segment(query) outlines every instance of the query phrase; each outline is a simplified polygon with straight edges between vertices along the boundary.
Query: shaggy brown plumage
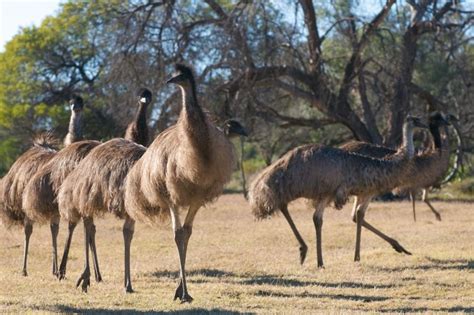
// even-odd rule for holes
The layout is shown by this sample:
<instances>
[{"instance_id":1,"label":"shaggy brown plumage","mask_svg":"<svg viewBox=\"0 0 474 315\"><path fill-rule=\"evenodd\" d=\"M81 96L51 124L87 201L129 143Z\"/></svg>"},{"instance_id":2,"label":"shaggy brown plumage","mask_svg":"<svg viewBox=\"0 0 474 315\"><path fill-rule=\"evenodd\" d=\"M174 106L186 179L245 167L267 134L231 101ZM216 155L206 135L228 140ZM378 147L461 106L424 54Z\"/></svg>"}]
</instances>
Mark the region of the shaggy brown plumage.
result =
<instances>
[{"instance_id":1,"label":"shaggy brown plumage","mask_svg":"<svg viewBox=\"0 0 474 315\"><path fill-rule=\"evenodd\" d=\"M432 186L440 182L445 174L449 167L449 141L446 127L449 123L441 113L437 112L429 116L429 128L433 138L434 146L433 150L427 150L419 154L414 157L414 170L415 176L405 178L401 185L396 190L408 190L412 199L413 205L413 217L416 222L415 201L414 196L419 189L423 189L423 200L430 208L438 220L441 220L441 216L432 206L429 202L427 195L427 190ZM352 152L377 158L382 158L394 154L396 150L364 142L352 141L341 146L340 148L346 151ZM439 132L442 126L444 133L442 138Z\"/></svg>"},{"instance_id":2,"label":"shaggy brown plumage","mask_svg":"<svg viewBox=\"0 0 474 315\"><path fill-rule=\"evenodd\" d=\"M27 257L29 241L32 231L32 222L25 216L22 206L22 200L24 189L28 182L38 169L52 158L57 153L56 148L57 140L47 133L34 140L34 145L17 159L6 174L1 181L0 194L0 221L8 228L15 225L24 227L25 235L25 243L23 265L23 275L27 276Z\"/></svg>"},{"instance_id":3,"label":"shaggy brown plumage","mask_svg":"<svg viewBox=\"0 0 474 315\"><path fill-rule=\"evenodd\" d=\"M180 261L180 284L175 293L175 299L179 298L182 302L190 302L192 299L187 290L185 275L185 266L187 246L191 233L194 218L199 208L218 197L222 192L224 184L229 180L234 162L234 155L233 146L222 130L215 127L208 119L198 104L193 73L188 67L181 65L176 65L177 74L167 82L178 84L182 91L183 103L181 112L177 124L167 129L156 138L140 160L133 167L126 178L125 201L125 208L131 219L129 224L124 227L124 237L127 236L126 248L130 246L134 225L133 220L153 221L156 217L171 215ZM186 215L182 225L179 215L183 211ZM128 270L127 284L131 287L130 275Z\"/></svg>"},{"instance_id":4,"label":"shaggy brown plumage","mask_svg":"<svg viewBox=\"0 0 474 315\"><path fill-rule=\"evenodd\" d=\"M151 103L152 99L152 93L147 89L143 88L137 93L138 101L138 109L136 113L135 119L128 126L124 138L135 142L144 146L148 146L149 140L147 121L147 106Z\"/></svg>"},{"instance_id":5,"label":"shaggy brown plumage","mask_svg":"<svg viewBox=\"0 0 474 315\"><path fill-rule=\"evenodd\" d=\"M389 159L377 159L344 151L340 149L319 145L307 145L293 149L262 171L254 180L250 186L249 193L249 201L254 215L258 218L265 218L272 215L278 210L283 213L300 244L300 258L302 264L306 256L307 247L292 220L287 208L289 202L298 198L306 198L312 200L315 210L313 217L317 236L318 267L323 266L321 243L322 218L324 209L329 203L334 202L336 208L340 210L351 194L357 196L361 205L367 203L373 195L384 192L393 188L400 184L405 176L411 176L413 167L412 158L414 153L413 140L413 126L421 125L417 119L409 118L404 127L404 145L397 154L392 155ZM393 239L390 243L398 251L409 253ZM364 224L362 215L358 220L358 224Z\"/></svg>"},{"instance_id":6,"label":"shaggy brown plumage","mask_svg":"<svg viewBox=\"0 0 474 315\"><path fill-rule=\"evenodd\" d=\"M58 190L65 179L69 174L91 150L101 143L96 141L85 140L85 141L76 142L69 145L60 151L33 176L26 187L23 197L23 208L28 218L35 222L42 223L46 223L54 216L59 214L58 206L56 198Z\"/></svg>"}]
</instances>

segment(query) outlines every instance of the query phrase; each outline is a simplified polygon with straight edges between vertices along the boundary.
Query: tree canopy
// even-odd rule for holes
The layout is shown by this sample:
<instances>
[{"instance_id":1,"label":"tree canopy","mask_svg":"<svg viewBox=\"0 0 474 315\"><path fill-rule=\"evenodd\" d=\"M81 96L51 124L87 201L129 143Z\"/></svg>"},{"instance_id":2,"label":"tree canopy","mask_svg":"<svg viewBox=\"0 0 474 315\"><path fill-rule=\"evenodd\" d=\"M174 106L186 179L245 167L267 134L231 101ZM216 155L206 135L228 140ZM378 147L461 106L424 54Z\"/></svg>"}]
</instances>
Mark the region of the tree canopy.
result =
<instances>
[{"instance_id":1,"label":"tree canopy","mask_svg":"<svg viewBox=\"0 0 474 315\"><path fill-rule=\"evenodd\" d=\"M392 146L399 144L403 120L408 112L423 115L438 109L459 116L465 151L472 152L474 148L474 108L469 101L473 99L474 58L473 35L474 8L461 1L416 0L404 1L328 1L324 3L308 0L291 1L172 0L110 1L70 1L62 4L58 13L45 19L39 27L25 27L9 42L0 57L0 174L6 170L20 152L30 145L32 135L42 130L54 130L60 138L66 134L68 114L67 100L74 94L80 94L86 101L85 137L92 139L106 139L122 135L135 109L135 91L142 86L151 89L155 95L150 111L150 128L158 133L175 121L179 110L178 92L164 84L175 62L184 62L194 66L198 79L201 102L220 120L236 116L250 129L253 148L249 154L259 154L267 163L293 146L310 142L337 144L352 138Z\"/></svg>"}]
</instances>

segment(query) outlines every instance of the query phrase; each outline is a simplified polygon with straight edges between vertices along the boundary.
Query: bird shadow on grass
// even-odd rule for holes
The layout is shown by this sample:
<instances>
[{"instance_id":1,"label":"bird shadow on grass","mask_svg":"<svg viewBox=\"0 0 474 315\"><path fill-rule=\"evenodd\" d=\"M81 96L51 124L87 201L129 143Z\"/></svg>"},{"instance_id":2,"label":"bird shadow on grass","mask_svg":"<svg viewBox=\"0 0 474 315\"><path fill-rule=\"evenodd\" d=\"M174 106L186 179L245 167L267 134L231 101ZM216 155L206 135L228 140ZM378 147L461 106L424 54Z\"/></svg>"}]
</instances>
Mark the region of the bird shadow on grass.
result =
<instances>
[{"instance_id":1,"label":"bird shadow on grass","mask_svg":"<svg viewBox=\"0 0 474 315\"><path fill-rule=\"evenodd\" d=\"M454 306L453 307L445 308L431 308L427 307L411 308L409 307L393 308L380 309L376 311L378 312L383 313L419 313L434 312L457 313L473 313L474 311L474 307Z\"/></svg>"},{"instance_id":2,"label":"bird shadow on grass","mask_svg":"<svg viewBox=\"0 0 474 315\"><path fill-rule=\"evenodd\" d=\"M423 263L416 265L411 266L391 267L373 267L374 270L385 272L398 272L406 270L432 270L436 269L441 270L474 270L474 260L466 259L437 259L429 257L424 258L430 262L428 263Z\"/></svg>"},{"instance_id":3,"label":"bird shadow on grass","mask_svg":"<svg viewBox=\"0 0 474 315\"><path fill-rule=\"evenodd\" d=\"M52 309L48 310L49 311L64 313L85 314L148 314L212 314L243 314L241 313L218 308L214 309L194 308L184 310L170 311L145 311L133 309L120 309L114 310L102 308L85 308L75 307L64 305L58 305Z\"/></svg>"},{"instance_id":4,"label":"bird shadow on grass","mask_svg":"<svg viewBox=\"0 0 474 315\"><path fill-rule=\"evenodd\" d=\"M348 300L364 302L384 301L390 299L390 297L380 296L368 296L348 294L316 294L305 292L295 294L291 294L266 290L259 290L255 292L255 296L271 297L275 297L290 298L294 297L299 298L327 298L339 300Z\"/></svg>"},{"instance_id":5,"label":"bird shadow on grass","mask_svg":"<svg viewBox=\"0 0 474 315\"><path fill-rule=\"evenodd\" d=\"M393 284L375 284L352 282L322 282L307 280L303 280L284 278L280 276L267 274L259 275L238 274L231 272L215 269L197 269L187 272L188 282L201 283L211 282L211 280L201 279L193 279L193 277L199 276L203 276L207 278L219 278L219 281L233 284L254 285L270 285L288 287L320 286L330 288L349 288L372 289L385 289L397 287L399 285ZM175 279L179 277L179 272L175 271L163 270L165 271L155 271L148 275L159 278L168 278Z\"/></svg>"}]
</instances>

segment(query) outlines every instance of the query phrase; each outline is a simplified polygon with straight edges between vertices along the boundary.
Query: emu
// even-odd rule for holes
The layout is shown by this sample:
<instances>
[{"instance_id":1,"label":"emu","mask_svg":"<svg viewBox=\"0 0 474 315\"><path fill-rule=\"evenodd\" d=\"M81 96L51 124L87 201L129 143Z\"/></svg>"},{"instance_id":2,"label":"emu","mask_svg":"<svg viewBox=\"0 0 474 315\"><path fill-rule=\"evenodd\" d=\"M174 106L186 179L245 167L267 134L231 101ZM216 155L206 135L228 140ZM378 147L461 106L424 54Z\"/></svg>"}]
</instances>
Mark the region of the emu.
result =
<instances>
[{"instance_id":1,"label":"emu","mask_svg":"<svg viewBox=\"0 0 474 315\"><path fill-rule=\"evenodd\" d=\"M446 117L438 111L429 116L429 129L433 138L434 148L414 157L415 169L416 176L407 178L403 185L396 190L409 190L412 203L414 221L416 221L415 198L417 191L422 190L422 199L429 207L434 214L437 220L441 221L441 215L434 208L429 201L428 196L428 188L439 183L449 166L449 143L447 127L450 123L451 116ZM397 152L395 150L385 147L358 141L352 141L339 147L343 150L368 156L376 158L383 158ZM443 131L443 138L440 134L440 127Z\"/></svg>"},{"instance_id":2,"label":"emu","mask_svg":"<svg viewBox=\"0 0 474 315\"><path fill-rule=\"evenodd\" d=\"M357 203L352 215L357 221L357 232L356 249L360 243L360 227L364 226L388 242L399 252L410 254L395 240L387 236L367 223L364 219L366 206L374 195L391 189L401 184L404 178L413 174L413 163L412 159L414 154L413 131L414 127L427 127L417 118L408 116L403 129L403 144L398 151L389 159L377 159L322 145L307 145L298 147L288 152L261 172L252 182L249 189L249 200L254 216L260 219L272 216L278 209L283 213L300 245L300 262L303 263L306 257L307 247L296 227L288 211L287 204L298 198L306 198L311 200L315 209L313 217L316 232L317 266L323 268L322 245L321 240L324 208L333 201L336 209L341 209L350 195L356 195Z\"/></svg>"},{"instance_id":3,"label":"emu","mask_svg":"<svg viewBox=\"0 0 474 315\"><path fill-rule=\"evenodd\" d=\"M234 160L233 146L226 136L244 132L239 123L227 123L223 130L219 130L208 120L197 101L194 77L191 70L187 66L176 64L177 74L167 82L177 84L181 87L183 96L183 106L178 122L158 135L146 151L144 147L123 139L113 139L95 148L70 175L63 184L58 195L60 210L65 217L76 222L83 218L86 239L90 237L92 218L106 212L110 212L125 220L123 230L125 250L125 292L133 292L130 276L130 247L136 219L153 219L171 214L181 265L181 284L176 291L175 297L186 303L192 300L186 289L184 273L185 250L189 239L192 220L200 207L219 196L225 183L229 180ZM86 247L84 270L77 283L85 292L90 283L90 272L88 252ZM179 221L178 209L189 208L184 230ZM91 170L84 176L85 169Z\"/></svg>"},{"instance_id":4,"label":"emu","mask_svg":"<svg viewBox=\"0 0 474 315\"><path fill-rule=\"evenodd\" d=\"M0 183L0 211L1 221L8 227L14 225L23 225L25 237L22 274L27 277L27 260L28 256L29 242L33 229L33 222L25 213L23 206L23 198L26 187L31 178L39 169L50 161L57 154L56 141L50 134L44 134L34 140L34 146L28 150L17 159ZM81 128L82 111L84 106L82 98L78 96L74 96L70 101L71 114L68 132L64 140L65 145L69 144L73 141L81 139L82 135ZM57 259L55 255L59 221L57 217L52 217L50 222L53 248L53 273L57 268Z\"/></svg>"},{"instance_id":5,"label":"emu","mask_svg":"<svg viewBox=\"0 0 474 315\"><path fill-rule=\"evenodd\" d=\"M57 250L56 239L58 231L60 217L57 200L56 200L59 189L66 177L76 168L80 161L86 157L92 149L101 144L99 141L89 140L77 141L82 139L82 130L81 126L78 122L71 119L70 131L65 140L66 147L57 153L51 160L38 170L28 183L23 194L23 207L26 215L31 221L42 223L49 221L56 223L51 225L51 229L53 237L53 272L60 280L65 277L69 250L75 228L77 224L70 223L68 226L68 234L62 260L58 271L57 264ZM138 102L139 104L136 117L130 124L127 130L133 130L133 133L127 133L131 141L146 141L148 135L148 131L146 125L146 107L151 101L152 96L150 91L146 89L141 89L138 93ZM96 248L93 237L91 239L92 243L90 245L93 257L95 276L97 283L102 280L98 263Z\"/></svg>"}]
</instances>

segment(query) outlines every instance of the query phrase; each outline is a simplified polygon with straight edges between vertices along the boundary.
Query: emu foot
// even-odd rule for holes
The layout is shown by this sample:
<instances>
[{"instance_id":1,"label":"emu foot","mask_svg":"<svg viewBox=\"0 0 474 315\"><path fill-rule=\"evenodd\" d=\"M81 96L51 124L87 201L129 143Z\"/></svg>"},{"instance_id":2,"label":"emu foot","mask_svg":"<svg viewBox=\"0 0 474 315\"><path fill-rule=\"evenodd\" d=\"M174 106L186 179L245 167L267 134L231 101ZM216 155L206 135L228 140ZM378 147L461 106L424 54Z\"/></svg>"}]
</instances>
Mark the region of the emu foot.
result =
<instances>
[{"instance_id":1,"label":"emu foot","mask_svg":"<svg viewBox=\"0 0 474 315\"><path fill-rule=\"evenodd\" d=\"M129 294L130 293L134 293L134 289L133 291L131 284L128 284L125 288L125 293Z\"/></svg>"},{"instance_id":2,"label":"emu foot","mask_svg":"<svg viewBox=\"0 0 474 315\"><path fill-rule=\"evenodd\" d=\"M442 221L441 216L437 211L436 213L434 213L437 220L438 221Z\"/></svg>"},{"instance_id":3,"label":"emu foot","mask_svg":"<svg viewBox=\"0 0 474 315\"><path fill-rule=\"evenodd\" d=\"M25 269L22 270L22 275L25 277L29 276L28 275L27 270Z\"/></svg>"},{"instance_id":4,"label":"emu foot","mask_svg":"<svg viewBox=\"0 0 474 315\"><path fill-rule=\"evenodd\" d=\"M57 264L53 262L52 273L55 277L58 277L58 273L59 273L57 266Z\"/></svg>"},{"instance_id":5,"label":"emu foot","mask_svg":"<svg viewBox=\"0 0 474 315\"><path fill-rule=\"evenodd\" d=\"M90 285L90 272L88 268L86 268L78 280L76 284L76 288L80 286L78 285L81 285L82 291L86 293L87 293L87 289ZM81 284L82 282L82 286Z\"/></svg>"},{"instance_id":6,"label":"emu foot","mask_svg":"<svg viewBox=\"0 0 474 315\"><path fill-rule=\"evenodd\" d=\"M395 250L396 251L399 253L403 253L407 255L412 255L412 253L411 253L401 246L396 240L392 240L390 243Z\"/></svg>"},{"instance_id":7,"label":"emu foot","mask_svg":"<svg viewBox=\"0 0 474 315\"><path fill-rule=\"evenodd\" d=\"M178 299L179 298L182 304L183 303L189 303L193 301L193 298L187 292L184 292L182 282L181 280L180 283L175 293L174 300Z\"/></svg>"},{"instance_id":8,"label":"emu foot","mask_svg":"<svg viewBox=\"0 0 474 315\"><path fill-rule=\"evenodd\" d=\"M305 245L299 247L300 255L300 263L302 266L304 262L307 254L308 247Z\"/></svg>"},{"instance_id":9,"label":"emu foot","mask_svg":"<svg viewBox=\"0 0 474 315\"><path fill-rule=\"evenodd\" d=\"M66 267L62 265L61 265L59 269L59 270L56 275L59 281L63 280L64 278L65 280L66 271Z\"/></svg>"},{"instance_id":10,"label":"emu foot","mask_svg":"<svg viewBox=\"0 0 474 315\"><path fill-rule=\"evenodd\" d=\"M102 278L100 272L96 272L95 274L95 278L96 282L102 282Z\"/></svg>"}]
</instances>

